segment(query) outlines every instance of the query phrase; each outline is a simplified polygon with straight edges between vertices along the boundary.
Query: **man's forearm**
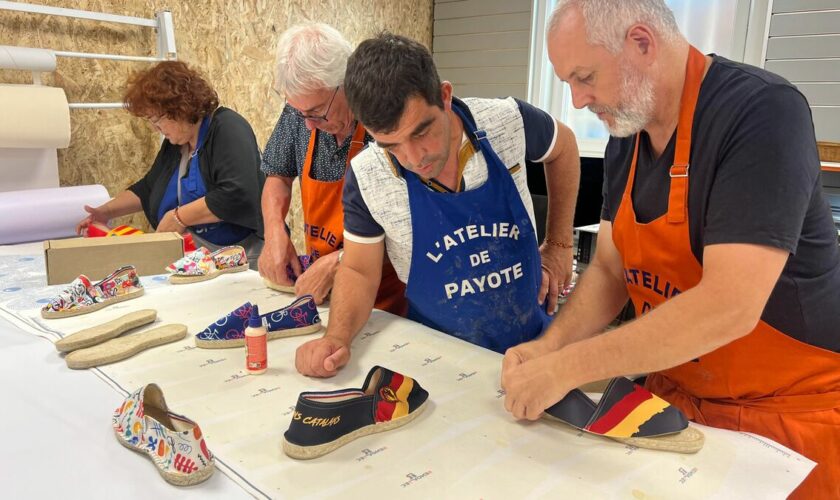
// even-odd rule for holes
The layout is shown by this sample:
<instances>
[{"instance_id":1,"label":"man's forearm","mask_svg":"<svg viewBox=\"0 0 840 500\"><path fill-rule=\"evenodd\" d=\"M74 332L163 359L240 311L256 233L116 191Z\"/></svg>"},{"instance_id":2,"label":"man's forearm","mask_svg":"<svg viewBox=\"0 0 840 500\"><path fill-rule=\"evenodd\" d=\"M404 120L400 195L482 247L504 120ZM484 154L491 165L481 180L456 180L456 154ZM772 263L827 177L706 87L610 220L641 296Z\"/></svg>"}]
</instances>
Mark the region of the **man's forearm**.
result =
<instances>
[{"instance_id":1,"label":"man's forearm","mask_svg":"<svg viewBox=\"0 0 840 500\"><path fill-rule=\"evenodd\" d=\"M566 304L562 308L558 316L549 327L543 337L554 351L567 345L596 335L612 322L627 302L628 298L625 284L618 280L596 261L586 269Z\"/></svg>"},{"instance_id":2,"label":"man's forearm","mask_svg":"<svg viewBox=\"0 0 840 500\"><path fill-rule=\"evenodd\" d=\"M571 244L574 215L580 180L580 160L577 146L573 134L566 127L558 128L558 153L556 157L545 163L545 171L548 199L548 204L546 224L546 237L556 242L567 244Z\"/></svg>"},{"instance_id":3,"label":"man's forearm","mask_svg":"<svg viewBox=\"0 0 840 500\"><path fill-rule=\"evenodd\" d=\"M553 353L559 363L565 363L563 370L571 378L570 383L575 386L596 380L601 380L619 376L660 371L689 361L714 350L748 333L755 323L745 319L738 304L725 304L728 300L699 286L671 299L637 319L609 332L566 345L562 350Z\"/></svg>"},{"instance_id":4,"label":"man's forearm","mask_svg":"<svg viewBox=\"0 0 840 500\"><path fill-rule=\"evenodd\" d=\"M339 265L332 293L328 327L325 336L336 338L345 342L348 346L367 321L373 308L380 280L379 276L367 276L346 265Z\"/></svg>"},{"instance_id":5,"label":"man's forearm","mask_svg":"<svg viewBox=\"0 0 840 500\"><path fill-rule=\"evenodd\" d=\"M267 178L264 186L261 204L264 222L264 232L266 241L272 241L276 238L286 238L285 219L290 207L291 197L291 189L290 184L284 179L276 176L272 176Z\"/></svg>"}]
</instances>

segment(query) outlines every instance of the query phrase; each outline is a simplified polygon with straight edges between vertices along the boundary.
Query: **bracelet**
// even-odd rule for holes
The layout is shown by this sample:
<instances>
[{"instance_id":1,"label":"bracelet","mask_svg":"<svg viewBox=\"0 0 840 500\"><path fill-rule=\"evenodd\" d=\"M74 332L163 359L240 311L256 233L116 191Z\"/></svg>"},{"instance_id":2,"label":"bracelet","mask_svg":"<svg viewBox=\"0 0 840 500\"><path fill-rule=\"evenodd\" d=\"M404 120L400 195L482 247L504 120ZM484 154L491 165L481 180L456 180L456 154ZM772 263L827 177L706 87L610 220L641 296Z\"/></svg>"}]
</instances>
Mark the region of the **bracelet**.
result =
<instances>
[{"instance_id":1,"label":"bracelet","mask_svg":"<svg viewBox=\"0 0 840 500\"><path fill-rule=\"evenodd\" d=\"M180 218L178 212L178 208L180 207L176 207L174 210L174 217L177 223L185 229L187 229L188 226L185 224L183 222Z\"/></svg>"},{"instance_id":2,"label":"bracelet","mask_svg":"<svg viewBox=\"0 0 840 500\"><path fill-rule=\"evenodd\" d=\"M549 238L550 237L545 237L544 239L544 243L553 246L559 247L564 249L568 249L575 248L573 244L566 243L555 241Z\"/></svg>"}]
</instances>

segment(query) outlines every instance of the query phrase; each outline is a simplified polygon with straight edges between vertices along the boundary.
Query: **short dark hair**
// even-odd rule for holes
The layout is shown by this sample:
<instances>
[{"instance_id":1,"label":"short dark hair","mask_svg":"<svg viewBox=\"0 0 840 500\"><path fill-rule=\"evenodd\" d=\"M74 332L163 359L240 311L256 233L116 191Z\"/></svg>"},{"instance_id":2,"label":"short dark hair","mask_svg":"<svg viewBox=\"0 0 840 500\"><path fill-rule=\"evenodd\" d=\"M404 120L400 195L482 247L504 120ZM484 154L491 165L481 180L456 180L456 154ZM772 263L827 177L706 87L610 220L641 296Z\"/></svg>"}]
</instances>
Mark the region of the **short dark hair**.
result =
<instances>
[{"instance_id":1,"label":"short dark hair","mask_svg":"<svg viewBox=\"0 0 840 500\"><path fill-rule=\"evenodd\" d=\"M368 129L377 132L388 133L396 128L403 113L407 99L413 96L421 96L428 104L444 108L441 92L441 82L431 55L427 48L415 41L386 31L361 43L348 60L344 83L346 96L350 107L356 118Z\"/></svg>"},{"instance_id":2,"label":"short dark hair","mask_svg":"<svg viewBox=\"0 0 840 500\"><path fill-rule=\"evenodd\" d=\"M129 78L123 99L125 106L131 114L141 117L164 116L173 120L192 123L196 123L219 107L219 98L212 86L195 70L182 61L163 61L145 70L135 73Z\"/></svg>"}]
</instances>

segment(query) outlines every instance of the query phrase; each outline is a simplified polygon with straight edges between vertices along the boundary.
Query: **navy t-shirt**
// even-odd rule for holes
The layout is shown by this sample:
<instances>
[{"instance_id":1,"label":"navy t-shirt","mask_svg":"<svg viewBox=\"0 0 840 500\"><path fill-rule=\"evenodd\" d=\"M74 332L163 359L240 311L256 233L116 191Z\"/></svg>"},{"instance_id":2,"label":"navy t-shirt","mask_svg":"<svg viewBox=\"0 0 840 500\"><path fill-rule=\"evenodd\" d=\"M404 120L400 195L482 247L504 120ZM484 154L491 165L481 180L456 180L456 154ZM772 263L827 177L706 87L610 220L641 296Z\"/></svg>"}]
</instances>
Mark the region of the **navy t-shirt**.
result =
<instances>
[{"instance_id":1,"label":"navy t-shirt","mask_svg":"<svg viewBox=\"0 0 840 500\"><path fill-rule=\"evenodd\" d=\"M840 353L840 254L837 243L837 234L828 205L823 196L820 175L820 166L810 109L804 96L791 84L781 77L761 69L714 56L714 60L701 86L693 123L689 178L689 228L693 253L701 264L705 245L728 243L758 244L783 249L791 254L762 315L764 322L800 341ZM670 167L674 158L675 134L659 158L654 158L647 134L642 131L633 197L634 207L640 223L650 222L667 212ZM626 183L633 152L634 137L619 139L611 137L605 153L604 200L602 219L614 221Z\"/></svg>"}]
</instances>

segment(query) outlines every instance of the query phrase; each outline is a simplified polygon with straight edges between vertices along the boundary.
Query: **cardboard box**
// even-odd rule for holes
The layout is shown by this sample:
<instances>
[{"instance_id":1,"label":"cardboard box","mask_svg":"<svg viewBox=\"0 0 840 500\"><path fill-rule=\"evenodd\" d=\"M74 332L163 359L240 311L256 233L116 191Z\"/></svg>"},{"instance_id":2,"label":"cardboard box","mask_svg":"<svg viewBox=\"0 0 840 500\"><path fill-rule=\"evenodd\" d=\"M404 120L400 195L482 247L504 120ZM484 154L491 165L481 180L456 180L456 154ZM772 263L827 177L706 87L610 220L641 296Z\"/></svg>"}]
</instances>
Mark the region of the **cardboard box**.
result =
<instances>
[{"instance_id":1,"label":"cardboard box","mask_svg":"<svg viewBox=\"0 0 840 500\"><path fill-rule=\"evenodd\" d=\"M166 266L184 256L183 240L179 234L174 233L155 233L114 237L86 238L77 238L45 241L44 246L47 281L49 285L68 283L83 273L93 281L100 280L124 265L134 265L140 276L164 274Z\"/></svg>"}]
</instances>

